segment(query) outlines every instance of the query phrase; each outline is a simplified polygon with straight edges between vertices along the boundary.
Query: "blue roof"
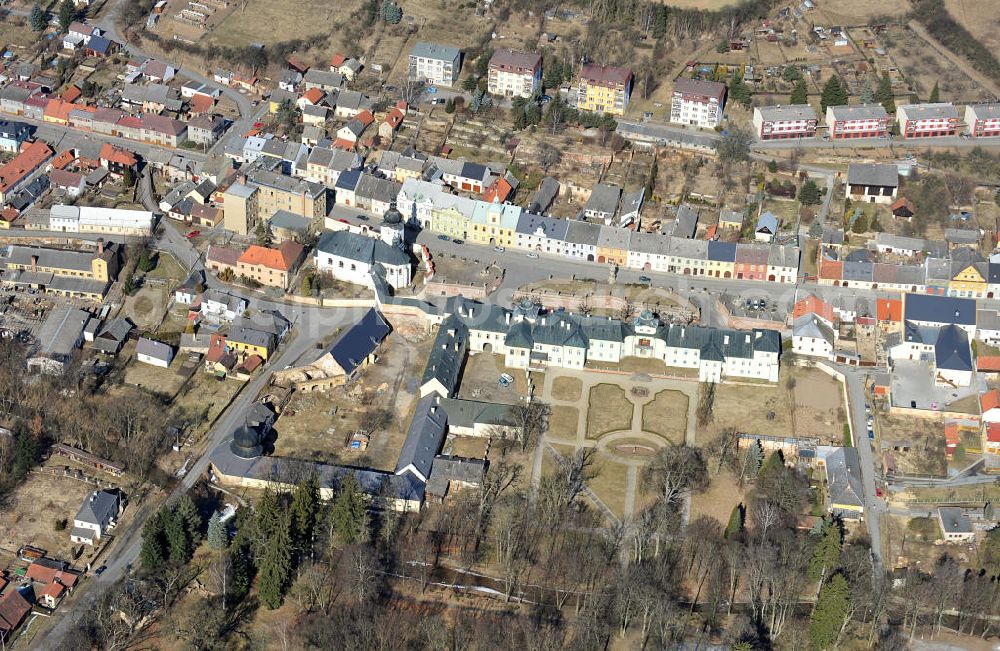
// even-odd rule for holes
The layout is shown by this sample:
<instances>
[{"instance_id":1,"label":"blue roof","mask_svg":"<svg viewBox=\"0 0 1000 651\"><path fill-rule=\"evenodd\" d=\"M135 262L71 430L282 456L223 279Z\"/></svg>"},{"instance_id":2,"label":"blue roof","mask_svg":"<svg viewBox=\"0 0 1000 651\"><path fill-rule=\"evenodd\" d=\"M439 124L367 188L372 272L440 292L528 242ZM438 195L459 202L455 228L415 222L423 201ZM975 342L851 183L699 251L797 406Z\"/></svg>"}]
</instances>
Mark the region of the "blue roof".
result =
<instances>
[{"instance_id":1,"label":"blue roof","mask_svg":"<svg viewBox=\"0 0 1000 651\"><path fill-rule=\"evenodd\" d=\"M715 261L735 262L736 252L736 244L730 242L708 241L708 259Z\"/></svg>"},{"instance_id":2,"label":"blue roof","mask_svg":"<svg viewBox=\"0 0 1000 651\"><path fill-rule=\"evenodd\" d=\"M948 325L940 329L935 347L935 363L938 368L960 371L972 371L971 349L966 332L955 325Z\"/></svg>"},{"instance_id":3,"label":"blue roof","mask_svg":"<svg viewBox=\"0 0 1000 651\"><path fill-rule=\"evenodd\" d=\"M776 234L778 229L778 219L774 214L769 211L762 214L759 218L756 225L755 231L759 231L762 229L767 229L772 234Z\"/></svg>"},{"instance_id":4,"label":"blue roof","mask_svg":"<svg viewBox=\"0 0 1000 651\"><path fill-rule=\"evenodd\" d=\"M911 293L905 295L904 316L905 320L933 323L973 326L976 324L976 301L972 299Z\"/></svg>"},{"instance_id":5,"label":"blue roof","mask_svg":"<svg viewBox=\"0 0 1000 651\"><path fill-rule=\"evenodd\" d=\"M362 170L349 170L340 173L336 184L334 188L341 189L354 190L357 186L362 174Z\"/></svg>"},{"instance_id":6,"label":"blue roof","mask_svg":"<svg viewBox=\"0 0 1000 651\"><path fill-rule=\"evenodd\" d=\"M363 316L361 320L343 334L331 347L330 353L334 359L343 369L347 375L351 374L374 352L389 333L391 328L388 323L376 309L372 308Z\"/></svg>"}]
</instances>

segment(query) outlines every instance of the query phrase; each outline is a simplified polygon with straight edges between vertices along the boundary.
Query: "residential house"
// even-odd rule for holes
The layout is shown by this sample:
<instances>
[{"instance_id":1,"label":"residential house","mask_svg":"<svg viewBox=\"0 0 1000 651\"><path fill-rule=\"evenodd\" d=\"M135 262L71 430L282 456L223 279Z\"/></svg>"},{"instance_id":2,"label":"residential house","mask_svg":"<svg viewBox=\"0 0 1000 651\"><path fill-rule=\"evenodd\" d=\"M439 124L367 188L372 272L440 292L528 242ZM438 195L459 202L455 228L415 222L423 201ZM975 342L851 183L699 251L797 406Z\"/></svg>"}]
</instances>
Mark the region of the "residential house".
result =
<instances>
[{"instance_id":1,"label":"residential house","mask_svg":"<svg viewBox=\"0 0 1000 651\"><path fill-rule=\"evenodd\" d=\"M69 250L17 245L11 246L6 261L7 271L4 275L4 282L14 286L28 287L66 296L102 300L110 284L117 276L119 269L119 245L99 242L96 251L80 250Z\"/></svg>"},{"instance_id":2,"label":"residential house","mask_svg":"<svg viewBox=\"0 0 1000 651\"><path fill-rule=\"evenodd\" d=\"M594 63L585 64L581 70L578 86L577 106L579 110L598 112L621 116L625 114L632 91L633 81L632 71L628 68L601 65Z\"/></svg>"},{"instance_id":3,"label":"residential house","mask_svg":"<svg viewBox=\"0 0 1000 651\"><path fill-rule=\"evenodd\" d=\"M896 119L899 126L899 132L905 139L925 137L952 136L956 134L959 117L957 108L950 103L928 103L924 104L909 104L896 107Z\"/></svg>"},{"instance_id":4,"label":"residential house","mask_svg":"<svg viewBox=\"0 0 1000 651\"><path fill-rule=\"evenodd\" d=\"M545 176L541 181L527 208L528 212L541 214L546 212L559 195L560 189L560 184L558 180L549 176Z\"/></svg>"},{"instance_id":5,"label":"residential house","mask_svg":"<svg viewBox=\"0 0 1000 651\"><path fill-rule=\"evenodd\" d=\"M319 89L327 93L331 93L340 89L344 84L344 77L338 73L322 70L318 68L311 68L305 74L303 78L303 82L305 90Z\"/></svg>"},{"instance_id":6,"label":"residential house","mask_svg":"<svg viewBox=\"0 0 1000 651\"><path fill-rule=\"evenodd\" d=\"M179 304L186 305L191 305L196 301L199 294L204 290L205 284L205 278L204 271L200 270L195 270L190 273L186 280L175 289L174 294L174 301Z\"/></svg>"},{"instance_id":7,"label":"residential house","mask_svg":"<svg viewBox=\"0 0 1000 651\"><path fill-rule=\"evenodd\" d=\"M304 247L296 241L288 240L273 248L256 245L249 246L237 261L237 272L241 277L245 277L266 286L288 289L289 282L304 254Z\"/></svg>"},{"instance_id":8,"label":"residential house","mask_svg":"<svg viewBox=\"0 0 1000 651\"><path fill-rule=\"evenodd\" d=\"M217 290L211 289L204 292L201 305L201 315L207 319L217 322L231 322L246 312L248 305L246 299Z\"/></svg>"},{"instance_id":9,"label":"residential house","mask_svg":"<svg viewBox=\"0 0 1000 651\"><path fill-rule=\"evenodd\" d=\"M1000 390L996 389L992 389L980 395L979 404L980 402L980 418L983 423L1000 423Z\"/></svg>"},{"instance_id":10,"label":"residential house","mask_svg":"<svg viewBox=\"0 0 1000 651\"><path fill-rule=\"evenodd\" d=\"M530 98L541 88L542 60L540 54L519 52L511 50L501 49L495 51L489 62L488 71L488 93L503 97L515 97Z\"/></svg>"},{"instance_id":11,"label":"residential house","mask_svg":"<svg viewBox=\"0 0 1000 651\"><path fill-rule=\"evenodd\" d=\"M116 355L124 345L127 340L129 335L134 328L133 324L125 317L117 317L104 322L96 333L93 340L92 347L95 350L108 355Z\"/></svg>"},{"instance_id":12,"label":"residential house","mask_svg":"<svg viewBox=\"0 0 1000 651\"><path fill-rule=\"evenodd\" d=\"M582 208L585 218L598 220L609 226L617 211L622 192L621 187L599 183L594 185L590 197Z\"/></svg>"},{"instance_id":13,"label":"residential house","mask_svg":"<svg viewBox=\"0 0 1000 651\"><path fill-rule=\"evenodd\" d=\"M136 358L140 362L164 368L168 368L174 356L174 348L165 343L144 337L142 337L137 341L136 352Z\"/></svg>"},{"instance_id":14,"label":"residential house","mask_svg":"<svg viewBox=\"0 0 1000 651\"><path fill-rule=\"evenodd\" d=\"M88 494L73 521L73 526L70 532L70 540L74 543L80 543L94 545L111 529L115 527L124 507L122 495L119 490L95 490Z\"/></svg>"},{"instance_id":15,"label":"residential house","mask_svg":"<svg viewBox=\"0 0 1000 651\"><path fill-rule=\"evenodd\" d=\"M857 138L885 137L888 132L889 115L881 104L871 104L829 106L826 110L826 122L830 138L835 140Z\"/></svg>"},{"instance_id":16,"label":"residential house","mask_svg":"<svg viewBox=\"0 0 1000 651\"><path fill-rule=\"evenodd\" d=\"M792 344L792 351L800 355L825 359L833 359L833 352L836 345L836 332L829 323L815 314L809 313L795 318L793 323Z\"/></svg>"},{"instance_id":17,"label":"residential house","mask_svg":"<svg viewBox=\"0 0 1000 651\"><path fill-rule=\"evenodd\" d=\"M743 226L744 218L744 213L740 211L721 209L718 223L719 227L724 229L741 230Z\"/></svg>"},{"instance_id":18,"label":"residential house","mask_svg":"<svg viewBox=\"0 0 1000 651\"><path fill-rule=\"evenodd\" d=\"M848 168L847 182L845 186L845 192L847 197L856 202L875 203L889 205L893 203L897 196L899 182L898 177L898 170L895 164L883 164L851 163Z\"/></svg>"},{"instance_id":19,"label":"residential house","mask_svg":"<svg viewBox=\"0 0 1000 651\"><path fill-rule=\"evenodd\" d=\"M857 449L852 447L837 447L829 454L824 459L827 487L827 511L846 519L863 519L864 505L864 492L862 483L861 466Z\"/></svg>"},{"instance_id":20,"label":"residential house","mask_svg":"<svg viewBox=\"0 0 1000 651\"><path fill-rule=\"evenodd\" d=\"M962 513L961 507L950 507L940 506L937 510L939 525L943 540L947 543L967 543L975 540L975 532L969 517Z\"/></svg>"},{"instance_id":21,"label":"residential house","mask_svg":"<svg viewBox=\"0 0 1000 651\"><path fill-rule=\"evenodd\" d=\"M754 229L755 239L760 242L772 242L778 231L778 219L772 212L768 211L759 216Z\"/></svg>"},{"instance_id":22,"label":"residential house","mask_svg":"<svg viewBox=\"0 0 1000 651\"><path fill-rule=\"evenodd\" d=\"M15 153L20 151L21 147L30 137L33 131L33 127L27 123L4 120L0 120L0 151L11 153Z\"/></svg>"},{"instance_id":23,"label":"residential house","mask_svg":"<svg viewBox=\"0 0 1000 651\"><path fill-rule=\"evenodd\" d=\"M429 84L451 87L457 81L461 67L461 52L458 47L426 42L418 42L410 52L408 60L408 80L413 81L424 81Z\"/></svg>"},{"instance_id":24,"label":"residential house","mask_svg":"<svg viewBox=\"0 0 1000 651\"><path fill-rule=\"evenodd\" d=\"M810 138L815 136L818 119L814 110L809 104L791 105L755 107L752 120L755 134L760 140L765 140L799 138Z\"/></svg>"},{"instance_id":25,"label":"residential house","mask_svg":"<svg viewBox=\"0 0 1000 651\"><path fill-rule=\"evenodd\" d=\"M199 145L206 147L212 146L222 135L225 131L226 125L226 120L220 116L203 113L189 120L187 124L187 138L191 141Z\"/></svg>"},{"instance_id":26,"label":"residential house","mask_svg":"<svg viewBox=\"0 0 1000 651\"><path fill-rule=\"evenodd\" d=\"M726 96L726 86L718 82L681 77L676 80L671 102L671 108L669 121L676 124L691 125L708 129L712 129L721 124Z\"/></svg>"},{"instance_id":27,"label":"residential house","mask_svg":"<svg viewBox=\"0 0 1000 651\"><path fill-rule=\"evenodd\" d=\"M991 103L989 104L970 104L965 107L965 122L968 128L969 135L974 138L1000 136L1000 103Z\"/></svg>"},{"instance_id":28,"label":"residential house","mask_svg":"<svg viewBox=\"0 0 1000 651\"><path fill-rule=\"evenodd\" d=\"M275 338L273 334L242 325L232 324L226 339L226 346L229 351L240 355L245 358L255 355L266 361L275 348Z\"/></svg>"},{"instance_id":29,"label":"residential house","mask_svg":"<svg viewBox=\"0 0 1000 651\"><path fill-rule=\"evenodd\" d=\"M54 151L43 141L39 140L29 143L23 147L15 157L0 167L0 204L6 203L12 195L25 185L33 174L39 169L54 155Z\"/></svg>"}]
</instances>

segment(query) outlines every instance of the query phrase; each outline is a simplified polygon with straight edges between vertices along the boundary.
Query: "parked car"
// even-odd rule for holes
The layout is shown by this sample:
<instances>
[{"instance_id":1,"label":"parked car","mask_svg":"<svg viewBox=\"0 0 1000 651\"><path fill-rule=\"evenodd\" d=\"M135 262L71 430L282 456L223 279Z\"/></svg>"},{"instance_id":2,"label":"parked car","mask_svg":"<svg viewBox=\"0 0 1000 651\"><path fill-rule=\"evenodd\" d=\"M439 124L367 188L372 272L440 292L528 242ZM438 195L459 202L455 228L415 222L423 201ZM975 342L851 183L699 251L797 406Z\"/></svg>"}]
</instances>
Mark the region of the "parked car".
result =
<instances>
[{"instance_id":1,"label":"parked car","mask_svg":"<svg viewBox=\"0 0 1000 651\"><path fill-rule=\"evenodd\" d=\"M95 575L101 575L103 572L107 570L107 566L106 565L102 565L95 570Z\"/></svg>"},{"instance_id":2,"label":"parked car","mask_svg":"<svg viewBox=\"0 0 1000 651\"><path fill-rule=\"evenodd\" d=\"M527 255L528 258L533 259L538 259L538 254L534 252L529 252Z\"/></svg>"},{"instance_id":3,"label":"parked car","mask_svg":"<svg viewBox=\"0 0 1000 651\"><path fill-rule=\"evenodd\" d=\"M644 275L639 277L639 282L642 283L647 284L651 284L652 281L650 277Z\"/></svg>"},{"instance_id":4,"label":"parked car","mask_svg":"<svg viewBox=\"0 0 1000 651\"><path fill-rule=\"evenodd\" d=\"M369 217L368 216L359 214L358 216L357 214L357 218L362 221L368 221L369 219Z\"/></svg>"},{"instance_id":5,"label":"parked car","mask_svg":"<svg viewBox=\"0 0 1000 651\"><path fill-rule=\"evenodd\" d=\"M193 230L185 235L185 236L188 240L193 239L201 234L200 230Z\"/></svg>"},{"instance_id":6,"label":"parked car","mask_svg":"<svg viewBox=\"0 0 1000 651\"><path fill-rule=\"evenodd\" d=\"M456 238L452 240L453 243L458 244L464 244L464 242L462 239Z\"/></svg>"},{"instance_id":7,"label":"parked car","mask_svg":"<svg viewBox=\"0 0 1000 651\"><path fill-rule=\"evenodd\" d=\"M495 246L494 245L493 250L498 253L503 253L506 249L502 246Z\"/></svg>"},{"instance_id":8,"label":"parked car","mask_svg":"<svg viewBox=\"0 0 1000 651\"><path fill-rule=\"evenodd\" d=\"M447 241L450 239L449 236L445 235L439 235L437 239L441 240L442 241Z\"/></svg>"}]
</instances>

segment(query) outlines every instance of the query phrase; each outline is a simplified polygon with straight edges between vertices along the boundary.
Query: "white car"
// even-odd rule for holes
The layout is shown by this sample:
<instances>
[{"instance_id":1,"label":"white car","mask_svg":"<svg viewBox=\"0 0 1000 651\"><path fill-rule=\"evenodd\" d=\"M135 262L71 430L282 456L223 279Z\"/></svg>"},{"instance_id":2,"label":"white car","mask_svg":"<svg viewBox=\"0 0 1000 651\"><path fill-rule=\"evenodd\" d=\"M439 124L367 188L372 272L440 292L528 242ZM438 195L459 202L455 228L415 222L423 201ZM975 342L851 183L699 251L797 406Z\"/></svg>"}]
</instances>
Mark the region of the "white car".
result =
<instances>
[{"instance_id":1,"label":"white car","mask_svg":"<svg viewBox=\"0 0 1000 651\"><path fill-rule=\"evenodd\" d=\"M502 246L495 246L494 245L493 250L498 253L503 253L506 249Z\"/></svg>"},{"instance_id":2,"label":"white car","mask_svg":"<svg viewBox=\"0 0 1000 651\"><path fill-rule=\"evenodd\" d=\"M531 259L538 259L538 254L534 252L531 252L527 254L527 257Z\"/></svg>"}]
</instances>

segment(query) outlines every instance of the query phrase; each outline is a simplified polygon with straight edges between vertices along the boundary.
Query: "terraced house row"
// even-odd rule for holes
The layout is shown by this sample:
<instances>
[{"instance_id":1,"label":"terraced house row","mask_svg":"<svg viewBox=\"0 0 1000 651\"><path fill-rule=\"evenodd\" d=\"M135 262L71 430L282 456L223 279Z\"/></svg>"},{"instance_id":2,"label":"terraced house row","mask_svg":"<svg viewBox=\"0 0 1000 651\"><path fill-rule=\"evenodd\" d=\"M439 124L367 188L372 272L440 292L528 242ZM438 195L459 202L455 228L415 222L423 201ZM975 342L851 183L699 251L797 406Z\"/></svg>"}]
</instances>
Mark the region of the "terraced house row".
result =
<instances>
[{"instance_id":1,"label":"terraced house row","mask_svg":"<svg viewBox=\"0 0 1000 651\"><path fill-rule=\"evenodd\" d=\"M705 277L787 283L795 283L801 251L794 245L751 243L732 243L691 239L660 233L648 233L625 228L576 220L559 219L530 212L517 205L485 202L453 195L439 184L408 178L403 184L397 197L397 207L404 217L424 229L477 244L496 246L615 265L633 269Z\"/></svg>"},{"instance_id":2,"label":"terraced house row","mask_svg":"<svg viewBox=\"0 0 1000 651\"><path fill-rule=\"evenodd\" d=\"M879 233L875 241L875 250L863 249L843 252L836 247L822 247L819 253L818 268L818 284L867 289L919 293L970 298L989 298L1000 297L1000 259L985 259L975 248L981 237L981 232L964 229L946 229L946 243L932 242L920 239Z\"/></svg>"}]
</instances>

